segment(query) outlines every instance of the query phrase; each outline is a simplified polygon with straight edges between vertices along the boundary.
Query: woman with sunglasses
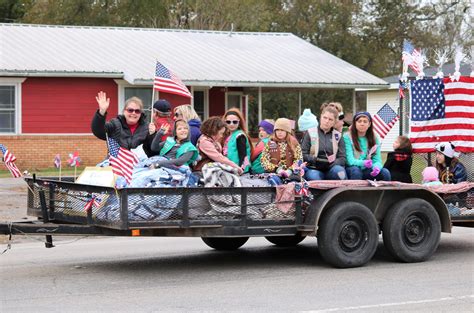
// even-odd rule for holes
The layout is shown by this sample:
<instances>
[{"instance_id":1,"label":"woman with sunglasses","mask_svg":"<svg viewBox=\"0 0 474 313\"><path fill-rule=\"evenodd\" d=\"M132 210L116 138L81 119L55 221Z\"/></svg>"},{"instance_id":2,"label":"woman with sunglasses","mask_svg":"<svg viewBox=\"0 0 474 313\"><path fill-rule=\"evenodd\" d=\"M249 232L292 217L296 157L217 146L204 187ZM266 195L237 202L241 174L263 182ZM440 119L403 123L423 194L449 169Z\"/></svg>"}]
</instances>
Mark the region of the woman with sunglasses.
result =
<instances>
[{"instance_id":1,"label":"woman with sunglasses","mask_svg":"<svg viewBox=\"0 0 474 313\"><path fill-rule=\"evenodd\" d=\"M98 139L106 140L106 134L117 141L120 146L126 149L134 149L143 143L143 150L149 157L153 155L151 148L151 144L153 140L156 128L153 123L147 123L145 114L143 112L143 103L138 97L132 97L126 101L122 114L106 122L106 117L110 102L110 98L106 98L106 92L100 91L96 97L99 107L94 116L91 125L92 132Z\"/></svg>"},{"instance_id":2,"label":"woman with sunglasses","mask_svg":"<svg viewBox=\"0 0 474 313\"><path fill-rule=\"evenodd\" d=\"M357 112L354 116L351 128L349 132L345 133L343 137L346 151L346 168L348 179L357 180L364 179L390 181L391 177L390 172L382 166L382 161L380 149L380 142L376 136L373 129L372 119L369 112Z\"/></svg>"},{"instance_id":3,"label":"woman with sunglasses","mask_svg":"<svg viewBox=\"0 0 474 313\"><path fill-rule=\"evenodd\" d=\"M190 138L192 145L196 145L201 133L200 129L201 125L201 121L199 115L195 111L192 106L188 104L184 104L176 107L174 111L174 120L181 119L186 120L189 126L190 130Z\"/></svg>"},{"instance_id":4,"label":"woman with sunglasses","mask_svg":"<svg viewBox=\"0 0 474 313\"><path fill-rule=\"evenodd\" d=\"M204 121L201 127L201 135L198 141L197 147L201 158L194 168L195 171L201 171L204 165L210 162L217 162L231 166L237 169L239 175L243 174L243 169L223 155L222 141L226 132L226 124L220 117L214 116Z\"/></svg>"},{"instance_id":5,"label":"woman with sunglasses","mask_svg":"<svg viewBox=\"0 0 474 313\"><path fill-rule=\"evenodd\" d=\"M249 172L251 166L250 161L253 148L248 134L243 116L239 109L235 108L231 108L225 112L223 119L227 125L227 128L231 134L225 139L223 150L223 154L242 169L244 173Z\"/></svg>"}]
</instances>

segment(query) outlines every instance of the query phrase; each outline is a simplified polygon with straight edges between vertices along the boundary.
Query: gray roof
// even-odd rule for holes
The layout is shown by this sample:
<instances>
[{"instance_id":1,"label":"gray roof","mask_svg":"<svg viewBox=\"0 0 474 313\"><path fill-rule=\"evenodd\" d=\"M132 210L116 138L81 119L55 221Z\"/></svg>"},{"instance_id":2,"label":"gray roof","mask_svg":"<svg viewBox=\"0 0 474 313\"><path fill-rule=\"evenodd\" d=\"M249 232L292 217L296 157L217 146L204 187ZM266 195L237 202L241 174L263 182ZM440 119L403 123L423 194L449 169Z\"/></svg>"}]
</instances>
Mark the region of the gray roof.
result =
<instances>
[{"instance_id":1,"label":"gray roof","mask_svg":"<svg viewBox=\"0 0 474 313\"><path fill-rule=\"evenodd\" d=\"M200 86L240 86L338 88L389 87L385 81L350 64L290 33L271 33L229 32L185 30L131 28L32 25L22 24L0 24L0 76L51 76L104 77L123 78L132 84L151 84L153 78L156 59L173 71L188 85Z\"/></svg>"},{"instance_id":2,"label":"gray roof","mask_svg":"<svg viewBox=\"0 0 474 313\"><path fill-rule=\"evenodd\" d=\"M442 70L445 76L452 75L455 71L455 64L453 63L443 64ZM469 76L471 72L471 68L470 64L461 63L460 68L461 75L465 76ZM438 71L438 67L436 66L432 66L434 67L428 67L424 69L425 76L430 77L435 76ZM399 82L399 75L394 75L388 77L382 78L387 82L393 84L398 84ZM416 75L410 68L409 70L409 76L412 77L416 77Z\"/></svg>"}]
</instances>

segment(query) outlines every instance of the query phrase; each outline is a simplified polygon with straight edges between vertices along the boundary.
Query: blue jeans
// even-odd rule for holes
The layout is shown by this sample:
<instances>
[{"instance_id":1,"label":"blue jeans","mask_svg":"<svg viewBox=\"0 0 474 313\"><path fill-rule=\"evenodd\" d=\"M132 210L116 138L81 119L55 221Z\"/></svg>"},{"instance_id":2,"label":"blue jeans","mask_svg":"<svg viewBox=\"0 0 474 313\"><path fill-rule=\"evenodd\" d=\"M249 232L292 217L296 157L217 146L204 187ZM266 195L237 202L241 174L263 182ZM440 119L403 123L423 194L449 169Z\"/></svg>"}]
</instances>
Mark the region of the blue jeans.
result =
<instances>
[{"instance_id":1,"label":"blue jeans","mask_svg":"<svg viewBox=\"0 0 474 313\"><path fill-rule=\"evenodd\" d=\"M370 174L372 170L366 168L362 169L357 166L351 166L346 168L348 179L353 180L372 180L387 181L391 181L391 177L390 173L387 169L383 168L381 170L379 174L375 177L371 176Z\"/></svg>"},{"instance_id":2,"label":"blue jeans","mask_svg":"<svg viewBox=\"0 0 474 313\"><path fill-rule=\"evenodd\" d=\"M339 165L333 165L329 170L325 171L321 171L313 169L307 169L305 172L305 179L309 181L314 180L343 180L347 179L345 168Z\"/></svg>"}]
</instances>

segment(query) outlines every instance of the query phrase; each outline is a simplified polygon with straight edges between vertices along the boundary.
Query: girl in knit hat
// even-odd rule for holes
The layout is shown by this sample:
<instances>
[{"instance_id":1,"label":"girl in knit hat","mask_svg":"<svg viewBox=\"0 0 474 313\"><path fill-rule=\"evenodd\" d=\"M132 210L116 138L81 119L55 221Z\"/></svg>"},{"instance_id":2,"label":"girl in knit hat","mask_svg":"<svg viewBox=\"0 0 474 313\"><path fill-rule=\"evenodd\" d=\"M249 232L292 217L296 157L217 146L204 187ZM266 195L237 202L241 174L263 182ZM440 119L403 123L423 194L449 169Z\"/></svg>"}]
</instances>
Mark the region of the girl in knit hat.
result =
<instances>
[{"instance_id":1,"label":"girl in knit hat","mask_svg":"<svg viewBox=\"0 0 474 313\"><path fill-rule=\"evenodd\" d=\"M371 116L369 112L359 112L354 115L352 125L349 132L343 135L346 153L347 174L349 179L356 180L366 179L373 180L379 180L390 181L391 177L390 172L382 166L382 160L380 150L380 142L374 133Z\"/></svg>"},{"instance_id":2,"label":"girl in knit hat","mask_svg":"<svg viewBox=\"0 0 474 313\"><path fill-rule=\"evenodd\" d=\"M436 168L439 172L441 182L450 184L451 183L455 184L460 182L467 181L467 173L466 169L463 164L456 158L460 155L455 151L455 146L450 142L438 143L435 147L436 151Z\"/></svg>"},{"instance_id":3,"label":"girl in knit hat","mask_svg":"<svg viewBox=\"0 0 474 313\"><path fill-rule=\"evenodd\" d=\"M262 153L272 134L274 129L274 120L270 119L265 119L260 122L258 126L259 126L259 141L254 148L251 157L251 169L252 173L257 174L264 173L264 169L261 163L261 157Z\"/></svg>"},{"instance_id":4,"label":"girl in knit hat","mask_svg":"<svg viewBox=\"0 0 474 313\"><path fill-rule=\"evenodd\" d=\"M281 184L283 179L287 178L293 174L291 168L297 168L299 164L301 164L303 159L300 145L297 141L291 134L292 130L291 125L288 119L280 118L276 120L274 127L274 131L261 156L261 162L265 172L278 174L272 178L269 183L276 184Z\"/></svg>"},{"instance_id":5,"label":"girl in knit hat","mask_svg":"<svg viewBox=\"0 0 474 313\"><path fill-rule=\"evenodd\" d=\"M242 168L243 172L246 173L250 171L250 159L253 148L246 128L246 124L242 114L238 108L231 108L225 112L223 119L227 125L227 128L231 134L224 140L223 154L229 159L237 165Z\"/></svg>"},{"instance_id":6,"label":"girl in knit hat","mask_svg":"<svg viewBox=\"0 0 474 313\"><path fill-rule=\"evenodd\" d=\"M439 174L438 170L434 167L427 167L423 170L422 175L423 179L422 181L423 185L428 186L433 186L442 185L442 184L439 180Z\"/></svg>"}]
</instances>

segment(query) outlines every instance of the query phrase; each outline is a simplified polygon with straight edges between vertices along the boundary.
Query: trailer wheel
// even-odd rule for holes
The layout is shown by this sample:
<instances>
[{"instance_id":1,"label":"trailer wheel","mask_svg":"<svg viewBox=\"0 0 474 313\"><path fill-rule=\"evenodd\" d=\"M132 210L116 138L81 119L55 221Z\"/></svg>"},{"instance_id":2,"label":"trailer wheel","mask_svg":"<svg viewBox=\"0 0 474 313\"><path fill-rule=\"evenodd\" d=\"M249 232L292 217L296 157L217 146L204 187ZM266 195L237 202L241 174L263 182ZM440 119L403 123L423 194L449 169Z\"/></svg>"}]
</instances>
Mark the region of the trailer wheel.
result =
<instances>
[{"instance_id":1,"label":"trailer wheel","mask_svg":"<svg viewBox=\"0 0 474 313\"><path fill-rule=\"evenodd\" d=\"M356 202L344 202L338 204L331 208L324 215L321 220L318 235L318 248L324 260L334 266L342 268L356 267L364 265L372 258L376 251L378 243L378 226L375 218L373 214L366 206Z\"/></svg>"},{"instance_id":2,"label":"trailer wheel","mask_svg":"<svg viewBox=\"0 0 474 313\"><path fill-rule=\"evenodd\" d=\"M269 236L265 237L268 241L279 247L288 247L295 246L301 242L305 239L305 238L306 237L299 234L295 234L297 235L289 236Z\"/></svg>"},{"instance_id":3,"label":"trailer wheel","mask_svg":"<svg viewBox=\"0 0 474 313\"><path fill-rule=\"evenodd\" d=\"M202 241L203 240L205 244L214 249L219 250L235 250L239 248L243 245L248 241L249 237L202 237Z\"/></svg>"},{"instance_id":4,"label":"trailer wheel","mask_svg":"<svg viewBox=\"0 0 474 313\"><path fill-rule=\"evenodd\" d=\"M440 219L434 207L428 202L424 200L415 198L410 198L399 202L394 205L388 213L383 222L383 235L384 245L392 256L396 259L403 262L420 262L429 259L436 250L440 241L441 229Z\"/></svg>"}]
</instances>

